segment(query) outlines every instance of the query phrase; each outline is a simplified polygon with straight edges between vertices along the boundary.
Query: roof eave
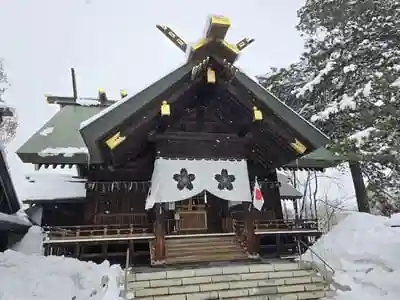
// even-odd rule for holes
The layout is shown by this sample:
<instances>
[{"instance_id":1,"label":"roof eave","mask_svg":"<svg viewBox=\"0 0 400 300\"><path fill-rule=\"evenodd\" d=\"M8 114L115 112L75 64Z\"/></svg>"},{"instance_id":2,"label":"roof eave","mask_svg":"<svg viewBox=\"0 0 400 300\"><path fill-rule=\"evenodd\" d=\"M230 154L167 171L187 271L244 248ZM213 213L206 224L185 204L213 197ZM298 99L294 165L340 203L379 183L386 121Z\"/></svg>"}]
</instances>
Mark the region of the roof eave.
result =
<instances>
[{"instance_id":1,"label":"roof eave","mask_svg":"<svg viewBox=\"0 0 400 300\"><path fill-rule=\"evenodd\" d=\"M50 164L59 165L66 164L64 165L82 164L86 164L88 161L88 155L83 153L78 153L71 156L67 156L62 154L51 156L42 156L37 153L17 152L17 154L21 160L25 163L40 164Z\"/></svg>"},{"instance_id":2,"label":"roof eave","mask_svg":"<svg viewBox=\"0 0 400 300\"><path fill-rule=\"evenodd\" d=\"M61 204L78 203L82 203L86 201L88 199L85 197L78 197L74 198L64 198L44 199L26 199L22 201L25 204Z\"/></svg>"},{"instance_id":3,"label":"roof eave","mask_svg":"<svg viewBox=\"0 0 400 300\"><path fill-rule=\"evenodd\" d=\"M189 74L192 72L192 63L189 62L176 69L140 92L133 96L125 100L122 100L110 106L92 118L94 119L79 130L90 154L90 162L96 163L102 161L102 157L101 150L97 142L123 122L131 117L137 112L142 110L153 101L159 101L163 95L173 88L173 86L179 82Z\"/></svg>"},{"instance_id":4,"label":"roof eave","mask_svg":"<svg viewBox=\"0 0 400 300\"><path fill-rule=\"evenodd\" d=\"M284 103L277 98L240 70L236 71L234 79L237 83L252 93L258 101L263 106L273 111L278 117L301 135L305 137L312 146L312 148L307 151L313 151L329 143L329 138L322 132ZM293 118L294 114L296 117Z\"/></svg>"}]
</instances>

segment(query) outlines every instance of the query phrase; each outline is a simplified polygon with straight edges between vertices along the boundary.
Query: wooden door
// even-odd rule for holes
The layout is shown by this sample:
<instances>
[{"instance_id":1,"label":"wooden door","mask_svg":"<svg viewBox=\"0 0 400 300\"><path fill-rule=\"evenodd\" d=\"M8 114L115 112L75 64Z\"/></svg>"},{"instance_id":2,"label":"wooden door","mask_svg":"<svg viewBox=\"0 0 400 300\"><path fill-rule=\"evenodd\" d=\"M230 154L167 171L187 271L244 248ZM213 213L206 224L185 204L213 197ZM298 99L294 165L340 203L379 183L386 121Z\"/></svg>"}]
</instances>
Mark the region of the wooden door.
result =
<instances>
[{"instance_id":1,"label":"wooden door","mask_svg":"<svg viewBox=\"0 0 400 300\"><path fill-rule=\"evenodd\" d=\"M178 230L182 232L189 232L196 231L194 232L203 231L207 231L207 213L203 195L199 195L189 199L176 203L177 220L178 226Z\"/></svg>"}]
</instances>

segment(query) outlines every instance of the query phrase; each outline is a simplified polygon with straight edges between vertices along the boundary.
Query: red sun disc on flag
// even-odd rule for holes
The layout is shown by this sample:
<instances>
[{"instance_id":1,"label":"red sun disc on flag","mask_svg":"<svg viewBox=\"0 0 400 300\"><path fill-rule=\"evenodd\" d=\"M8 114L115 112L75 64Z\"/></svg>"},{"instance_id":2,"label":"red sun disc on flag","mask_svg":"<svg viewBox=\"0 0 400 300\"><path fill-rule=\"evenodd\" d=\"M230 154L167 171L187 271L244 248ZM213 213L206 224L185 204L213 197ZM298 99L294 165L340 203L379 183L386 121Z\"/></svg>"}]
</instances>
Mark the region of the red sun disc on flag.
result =
<instances>
[{"instance_id":1,"label":"red sun disc on flag","mask_svg":"<svg viewBox=\"0 0 400 300\"><path fill-rule=\"evenodd\" d=\"M255 199L258 201L262 200L262 194L260 189L256 189L255 192Z\"/></svg>"}]
</instances>

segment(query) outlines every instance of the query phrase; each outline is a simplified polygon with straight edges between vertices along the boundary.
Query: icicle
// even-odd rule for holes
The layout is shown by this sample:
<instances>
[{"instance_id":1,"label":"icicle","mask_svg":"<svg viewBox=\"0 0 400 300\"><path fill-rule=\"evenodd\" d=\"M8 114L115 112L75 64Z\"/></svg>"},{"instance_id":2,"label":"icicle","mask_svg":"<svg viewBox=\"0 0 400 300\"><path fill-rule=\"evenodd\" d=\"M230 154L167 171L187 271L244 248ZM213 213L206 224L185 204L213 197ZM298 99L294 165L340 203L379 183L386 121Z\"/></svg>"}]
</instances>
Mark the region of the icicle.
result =
<instances>
[{"instance_id":1,"label":"icicle","mask_svg":"<svg viewBox=\"0 0 400 300\"><path fill-rule=\"evenodd\" d=\"M129 191L132 191L133 187L133 183L131 182L130 181L129 187Z\"/></svg>"},{"instance_id":2,"label":"icicle","mask_svg":"<svg viewBox=\"0 0 400 300\"><path fill-rule=\"evenodd\" d=\"M204 203L207 204L207 192L208 191L204 190Z\"/></svg>"}]
</instances>

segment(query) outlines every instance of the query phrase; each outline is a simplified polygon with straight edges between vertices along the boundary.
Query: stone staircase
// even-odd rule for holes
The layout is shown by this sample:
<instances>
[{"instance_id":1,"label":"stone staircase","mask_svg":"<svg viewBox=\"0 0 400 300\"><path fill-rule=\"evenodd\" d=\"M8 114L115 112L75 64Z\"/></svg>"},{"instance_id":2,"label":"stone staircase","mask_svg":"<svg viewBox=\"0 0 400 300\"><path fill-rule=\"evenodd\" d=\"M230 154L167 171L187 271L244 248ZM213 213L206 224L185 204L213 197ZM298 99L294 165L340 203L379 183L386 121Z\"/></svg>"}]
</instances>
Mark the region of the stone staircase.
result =
<instances>
[{"instance_id":1,"label":"stone staircase","mask_svg":"<svg viewBox=\"0 0 400 300\"><path fill-rule=\"evenodd\" d=\"M130 272L127 279L128 285L128 293L134 295L135 299L150 300L173 300L240 299L290 300L295 299L322 299L330 294L322 277L318 275L316 271L300 264L282 261L271 263L255 264L234 264L217 266L179 269L173 268L160 271Z\"/></svg>"},{"instance_id":2,"label":"stone staircase","mask_svg":"<svg viewBox=\"0 0 400 300\"><path fill-rule=\"evenodd\" d=\"M238 243L234 235L229 235L227 236L211 236L189 237L170 238L166 239L166 257L165 264L174 264L206 262L225 261L247 260L248 256Z\"/></svg>"}]
</instances>

